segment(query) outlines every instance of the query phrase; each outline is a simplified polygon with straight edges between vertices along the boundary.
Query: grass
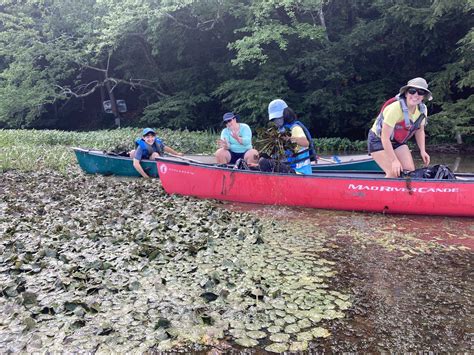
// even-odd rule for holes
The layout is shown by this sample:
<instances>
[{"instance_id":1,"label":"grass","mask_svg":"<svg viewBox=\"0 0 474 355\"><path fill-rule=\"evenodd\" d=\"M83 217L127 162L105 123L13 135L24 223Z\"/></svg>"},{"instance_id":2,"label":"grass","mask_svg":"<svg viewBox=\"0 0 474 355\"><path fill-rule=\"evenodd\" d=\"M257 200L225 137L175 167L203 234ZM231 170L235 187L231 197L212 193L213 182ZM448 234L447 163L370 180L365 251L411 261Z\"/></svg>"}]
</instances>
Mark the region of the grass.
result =
<instances>
[{"instance_id":1,"label":"grass","mask_svg":"<svg viewBox=\"0 0 474 355\"><path fill-rule=\"evenodd\" d=\"M114 151L127 151L133 149L135 139L140 136L141 130L125 128L126 129L107 130L87 132L71 132L52 130L0 130L0 172L16 169L23 171L33 171L47 168L67 173L72 164L77 164L72 147L78 147ZM157 130L157 134L165 143L178 151L186 153L197 153L210 154L214 152L217 135L209 132L172 131L167 129Z\"/></svg>"},{"instance_id":2,"label":"grass","mask_svg":"<svg viewBox=\"0 0 474 355\"><path fill-rule=\"evenodd\" d=\"M111 151L128 151L134 148L134 142L141 134L141 130L128 128L85 132L78 132L51 130L0 130L0 173L9 170L33 171L43 169L53 169L66 174L72 166L76 166L76 161L72 147L77 147ZM158 137L175 150L188 154L211 154L215 151L218 134L210 131L205 132L175 131L167 129L161 129L156 131ZM315 145L318 152L327 151L350 151L365 150L365 142L352 142L345 138L321 138L315 140Z\"/></svg>"}]
</instances>

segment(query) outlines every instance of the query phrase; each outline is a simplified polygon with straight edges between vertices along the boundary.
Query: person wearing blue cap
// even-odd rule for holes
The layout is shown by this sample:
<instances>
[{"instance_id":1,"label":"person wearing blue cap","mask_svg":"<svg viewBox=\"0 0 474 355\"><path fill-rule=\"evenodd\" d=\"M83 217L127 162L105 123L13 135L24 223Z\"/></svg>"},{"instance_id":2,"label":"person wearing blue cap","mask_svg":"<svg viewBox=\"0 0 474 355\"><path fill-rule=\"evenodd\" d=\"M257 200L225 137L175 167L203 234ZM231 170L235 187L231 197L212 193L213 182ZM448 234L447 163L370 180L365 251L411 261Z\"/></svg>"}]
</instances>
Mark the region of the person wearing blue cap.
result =
<instances>
[{"instance_id":1,"label":"person wearing blue cap","mask_svg":"<svg viewBox=\"0 0 474 355\"><path fill-rule=\"evenodd\" d=\"M218 149L215 153L216 160L218 164L235 164L238 159L244 159L249 166L256 166L258 159L258 151L252 148L252 133L250 127L246 124L238 122L239 116L232 112L228 112L223 115L223 122L226 127L222 130L220 138L217 142L218 146Z\"/></svg>"},{"instance_id":2,"label":"person wearing blue cap","mask_svg":"<svg viewBox=\"0 0 474 355\"><path fill-rule=\"evenodd\" d=\"M176 151L170 147L165 145L162 140L156 137L156 133L153 129L149 128L145 128L142 133L142 138L139 138L135 141L136 149L130 152L130 157L133 158L133 165L140 175L145 178L149 178L149 176L143 169L140 163L141 159L147 159L152 160L164 154L164 152L180 156L184 154Z\"/></svg>"},{"instance_id":3,"label":"person wearing blue cap","mask_svg":"<svg viewBox=\"0 0 474 355\"><path fill-rule=\"evenodd\" d=\"M268 110L269 120L276 125L280 133L284 133L287 129L292 135L288 138L291 142L296 143L296 147L294 151L286 151L287 161L297 174L303 174L307 175L312 174L311 163L311 158L315 157L315 153L311 135L303 123L297 120L297 116L292 109L288 107L287 103L281 99L275 99L269 103Z\"/></svg>"}]
</instances>

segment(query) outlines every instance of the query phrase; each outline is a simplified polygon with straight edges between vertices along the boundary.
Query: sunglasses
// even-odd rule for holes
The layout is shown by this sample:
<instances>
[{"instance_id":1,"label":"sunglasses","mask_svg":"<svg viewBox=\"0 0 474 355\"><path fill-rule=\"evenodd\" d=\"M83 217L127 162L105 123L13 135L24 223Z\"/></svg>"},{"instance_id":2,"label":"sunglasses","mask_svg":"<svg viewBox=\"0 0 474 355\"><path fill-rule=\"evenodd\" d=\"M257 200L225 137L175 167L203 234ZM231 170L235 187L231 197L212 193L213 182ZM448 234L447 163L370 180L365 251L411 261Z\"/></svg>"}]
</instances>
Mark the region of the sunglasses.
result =
<instances>
[{"instance_id":1,"label":"sunglasses","mask_svg":"<svg viewBox=\"0 0 474 355\"><path fill-rule=\"evenodd\" d=\"M413 95L416 93L418 93L419 96L424 96L428 94L429 93L425 90L413 88L410 88L406 91L410 94Z\"/></svg>"},{"instance_id":2,"label":"sunglasses","mask_svg":"<svg viewBox=\"0 0 474 355\"><path fill-rule=\"evenodd\" d=\"M233 120L231 119L229 120L224 121L224 124L227 124Z\"/></svg>"}]
</instances>

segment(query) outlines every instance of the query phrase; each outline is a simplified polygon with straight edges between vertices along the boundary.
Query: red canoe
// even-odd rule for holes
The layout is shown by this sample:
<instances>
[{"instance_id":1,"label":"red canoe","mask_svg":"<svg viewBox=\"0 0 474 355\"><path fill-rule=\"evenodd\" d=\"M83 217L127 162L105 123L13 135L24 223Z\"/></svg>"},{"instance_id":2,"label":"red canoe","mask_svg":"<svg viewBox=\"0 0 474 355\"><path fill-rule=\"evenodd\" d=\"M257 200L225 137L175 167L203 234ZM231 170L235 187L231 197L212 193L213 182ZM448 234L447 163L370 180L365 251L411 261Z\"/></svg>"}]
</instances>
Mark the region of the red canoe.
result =
<instances>
[{"instance_id":1,"label":"red canoe","mask_svg":"<svg viewBox=\"0 0 474 355\"><path fill-rule=\"evenodd\" d=\"M163 158L157 160L159 176L166 193L241 202L275 205L282 205L341 210L392 213L474 217L474 174L457 174L457 180L442 180L426 179L414 180L405 178L391 179L385 178L379 173L337 172L317 172L310 176L287 174L264 173L259 171L239 170L212 165L184 162Z\"/></svg>"}]
</instances>

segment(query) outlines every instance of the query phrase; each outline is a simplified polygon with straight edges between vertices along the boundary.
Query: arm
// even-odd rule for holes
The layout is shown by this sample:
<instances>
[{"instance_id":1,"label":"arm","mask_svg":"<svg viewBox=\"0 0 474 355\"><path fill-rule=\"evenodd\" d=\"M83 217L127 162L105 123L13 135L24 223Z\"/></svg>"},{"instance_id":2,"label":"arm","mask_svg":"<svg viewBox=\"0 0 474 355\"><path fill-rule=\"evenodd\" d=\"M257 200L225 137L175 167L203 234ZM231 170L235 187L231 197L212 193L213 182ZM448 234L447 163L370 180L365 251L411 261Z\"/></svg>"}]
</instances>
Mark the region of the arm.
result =
<instances>
[{"instance_id":1,"label":"arm","mask_svg":"<svg viewBox=\"0 0 474 355\"><path fill-rule=\"evenodd\" d=\"M430 162L430 157L427 153L425 149L425 134L424 125L421 125L419 129L415 131L415 139L419 148L420 152L420 155L426 167L427 166L428 166Z\"/></svg>"},{"instance_id":2,"label":"arm","mask_svg":"<svg viewBox=\"0 0 474 355\"><path fill-rule=\"evenodd\" d=\"M244 146L248 146L249 144L251 147L252 137L252 132L249 126L247 125L241 124L240 127L241 127L240 132L232 132L232 137L240 144Z\"/></svg>"},{"instance_id":3,"label":"arm","mask_svg":"<svg viewBox=\"0 0 474 355\"><path fill-rule=\"evenodd\" d=\"M133 165L134 167L142 177L146 179L150 177L145 173L145 172L142 167L140 163L140 160L136 159L133 159Z\"/></svg>"},{"instance_id":4,"label":"arm","mask_svg":"<svg viewBox=\"0 0 474 355\"><path fill-rule=\"evenodd\" d=\"M381 135L381 139L384 150L391 163L391 171L394 176L399 176L402 171L402 166L395 153L390 138L394 129L394 128L390 126L385 123L383 123Z\"/></svg>"},{"instance_id":5,"label":"arm","mask_svg":"<svg viewBox=\"0 0 474 355\"><path fill-rule=\"evenodd\" d=\"M185 154L176 151L170 147L166 146L164 146L164 150L167 154L168 153L175 155L182 156Z\"/></svg>"},{"instance_id":6,"label":"arm","mask_svg":"<svg viewBox=\"0 0 474 355\"><path fill-rule=\"evenodd\" d=\"M291 130L291 137L289 138L290 142L296 143L298 146L304 148L309 147L309 142L305 134L303 129L300 126L296 125Z\"/></svg>"},{"instance_id":7,"label":"arm","mask_svg":"<svg viewBox=\"0 0 474 355\"><path fill-rule=\"evenodd\" d=\"M294 143L295 143L301 147L309 147L309 142L307 138L306 139L306 135L305 137L290 137L290 141Z\"/></svg>"},{"instance_id":8,"label":"arm","mask_svg":"<svg viewBox=\"0 0 474 355\"><path fill-rule=\"evenodd\" d=\"M220 139L217 140L217 143L218 147L227 150L229 150L230 147L228 142L228 138L226 135L227 128L225 128L221 133Z\"/></svg>"}]
</instances>

